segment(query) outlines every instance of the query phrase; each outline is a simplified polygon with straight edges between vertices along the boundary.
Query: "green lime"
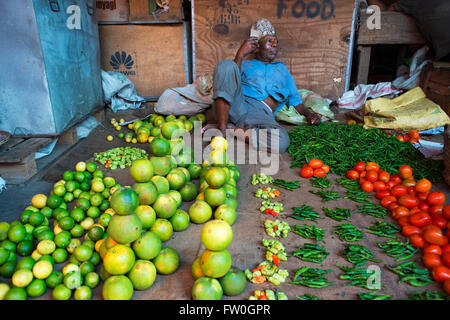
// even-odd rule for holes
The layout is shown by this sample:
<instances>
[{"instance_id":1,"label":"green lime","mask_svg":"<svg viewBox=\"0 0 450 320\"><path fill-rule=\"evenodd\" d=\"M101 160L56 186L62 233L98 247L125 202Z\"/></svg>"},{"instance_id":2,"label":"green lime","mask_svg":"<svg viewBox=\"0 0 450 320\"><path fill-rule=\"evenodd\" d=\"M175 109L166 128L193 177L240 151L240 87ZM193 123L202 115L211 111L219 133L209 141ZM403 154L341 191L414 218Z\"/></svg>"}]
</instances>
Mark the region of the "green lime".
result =
<instances>
[{"instance_id":1,"label":"green lime","mask_svg":"<svg viewBox=\"0 0 450 320\"><path fill-rule=\"evenodd\" d=\"M80 183L84 181L85 177L84 172L80 171L76 171L74 174L74 180Z\"/></svg>"},{"instance_id":2,"label":"green lime","mask_svg":"<svg viewBox=\"0 0 450 320\"><path fill-rule=\"evenodd\" d=\"M47 287L45 281L41 279L35 279L27 286L26 291L29 297L37 297L42 296L45 292Z\"/></svg>"},{"instance_id":3,"label":"green lime","mask_svg":"<svg viewBox=\"0 0 450 320\"><path fill-rule=\"evenodd\" d=\"M72 217L73 218L75 222L79 223L80 222L85 218L85 212L80 208L74 208L70 213L70 217Z\"/></svg>"},{"instance_id":4,"label":"green lime","mask_svg":"<svg viewBox=\"0 0 450 320\"><path fill-rule=\"evenodd\" d=\"M34 245L32 240L24 240L20 242L17 245L16 249L18 254L22 256L27 256L31 254L34 249Z\"/></svg>"},{"instance_id":5,"label":"green lime","mask_svg":"<svg viewBox=\"0 0 450 320\"><path fill-rule=\"evenodd\" d=\"M33 212L30 216L28 220L29 224L36 227L37 226L41 225L44 221L45 217L44 214L38 211L39 212Z\"/></svg>"},{"instance_id":6,"label":"green lime","mask_svg":"<svg viewBox=\"0 0 450 320\"><path fill-rule=\"evenodd\" d=\"M89 258L89 262L93 263L96 267L101 261L101 258L99 253L94 251L90 259Z\"/></svg>"},{"instance_id":7,"label":"green lime","mask_svg":"<svg viewBox=\"0 0 450 320\"><path fill-rule=\"evenodd\" d=\"M110 190L108 189L106 189L101 192L103 193L101 193L104 198L105 199L109 198L111 195Z\"/></svg>"},{"instance_id":8,"label":"green lime","mask_svg":"<svg viewBox=\"0 0 450 320\"><path fill-rule=\"evenodd\" d=\"M81 237L84 233L85 231L83 227L79 224L75 224L71 230L70 231L72 237L76 238Z\"/></svg>"},{"instance_id":9,"label":"green lime","mask_svg":"<svg viewBox=\"0 0 450 320\"><path fill-rule=\"evenodd\" d=\"M69 263L77 266L81 265L81 262L77 260L75 256L73 255L71 255L69 259Z\"/></svg>"},{"instance_id":10,"label":"green lime","mask_svg":"<svg viewBox=\"0 0 450 320\"><path fill-rule=\"evenodd\" d=\"M100 279L99 275L95 272L90 272L86 274L84 280L84 284L93 289L94 288L99 284Z\"/></svg>"},{"instance_id":11,"label":"green lime","mask_svg":"<svg viewBox=\"0 0 450 320\"><path fill-rule=\"evenodd\" d=\"M109 188L114 186L116 182L114 178L112 177L104 177L103 180L105 187Z\"/></svg>"},{"instance_id":12,"label":"green lime","mask_svg":"<svg viewBox=\"0 0 450 320\"><path fill-rule=\"evenodd\" d=\"M53 194L54 195L50 195L47 199L47 206L53 209L54 209L60 206L63 202L63 198L57 195Z\"/></svg>"},{"instance_id":13,"label":"green lime","mask_svg":"<svg viewBox=\"0 0 450 320\"><path fill-rule=\"evenodd\" d=\"M80 239L76 238L71 238L69 244L66 248L67 251L71 254L73 254L74 250L80 245L81 245L81 243Z\"/></svg>"},{"instance_id":14,"label":"green lime","mask_svg":"<svg viewBox=\"0 0 450 320\"><path fill-rule=\"evenodd\" d=\"M34 211L28 210L24 210L21 214L19 219L22 224L27 224L29 219L29 218L33 212Z\"/></svg>"},{"instance_id":15,"label":"green lime","mask_svg":"<svg viewBox=\"0 0 450 320\"><path fill-rule=\"evenodd\" d=\"M85 261L81 263L80 267L80 271L83 276L84 276L89 273L95 271L95 266L92 262L88 261Z\"/></svg>"},{"instance_id":16,"label":"green lime","mask_svg":"<svg viewBox=\"0 0 450 320\"><path fill-rule=\"evenodd\" d=\"M72 193L79 187L79 184L75 181L68 181L67 183L66 181L65 187L67 192Z\"/></svg>"},{"instance_id":17,"label":"green lime","mask_svg":"<svg viewBox=\"0 0 450 320\"><path fill-rule=\"evenodd\" d=\"M75 197L74 197L73 193L69 192L68 192L64 195L63 200L64 198L64 202L69 203L73 201Z\"/></svg>"},{"instance_id":18,"label":"green lime","mask_svg":"<svg viewBox=\"0 0 450 320\"><path fill-rule=\"evenodd\" d=\"M27 293L25 288L13 287L5 294L4 300L26 300L27 298Z\"/></svg>"},{"instance_id":19,"label":"green lime","mask_svg":"<svg viewBox=\"0 0 450 320\"><path fill-rule=\"evenodd\" d=\"M12 261L17 262L17 254L14 252L10 252L10 254L7 261L8 262Z\"/></svg>"},{"instance_id":20,"label":"green lime","mask_svg":"<svg viewBox=\"0 0 450 320\"><path fill-rule=\"evenodd\" d=\"M92 296L92 293L91 288L85 285L83 285L75 290L74 295L74 299L77 300L91 300Z\"/></svg>"},{"instance_id":21,"label":"green lime","mask_svg":"<svg viewBox=\"0 0 450 320\"><path fill-rule=\"evenodd\" d=\"M104 234L104 229L99 226L93 226L88 232L89 238L94 241L97 241L103 238Z\"/></svg>"},{"instance_id":22,"label":"green lime","mask_svg":"<svg viewBox=\"0 0 450 320\"><path fill-rule=\"evenodd\" d=\"M80 189L83 191L89 191L91 186L90 187L90 183L84 180L84 181L80 183Z\"/></svg>"},{"instance_id":23,"label":"green lime","mask_svg":"<svg viewBox=\"0 0 450 320\"><path fill-rule=\"evenodd\" d=\"M10 254L10 251L5 248L0 248L0 265L1 265L6 262L7 262L8 259Z\"/></svg>"},{"instance_id":24,"label":"green lime","mask_svg":"<svg viewBox=\"0 0 450 320\"><path fill-rule=\"evenodd\" d=\"M4 241L0 242L0 248L2 248L6 249L10 252L15 252L16 250L17 244L9 240L2 240Z\"/></svg>"},{"instance_id":25,"label":"green lime","mask_svg":"<svg viewBox=\"0 0 450 320\"><path fill-rule=\"evenodd\" d=\"M50 218L52 217L53 209L50 209L52 208L45 206L47 207L43 207L40 211L45 217L49 219Z\"/></svg>"},{"instance_id":26,"label":"green lime","mask_svg":"<svg viewBox=\"0 0 450 320\"><path fill-rule=\"evenodd\" d=\"M61 284L63 280L63 276L62 272L58 271L54 271L45 279L46 285L50 288L54 288L60 284Z\"/></svg>"},{"instance_id":27,"label":"green lime","mask_svg":"<svg viewBox=\"0 0 450 320\"><path fill-rule=\"evenodd\" d=\"M71 290L79 288L81 286L83 279L81 273L78 271L71 271L64 276L64 285Z\"/></svg>"},{"instance_id":28,"label":"green lime","mask_svg":"<svg viewBox=\"0 0 450 320\"><path fill-rule=\"evenodd\" d=\"M91 206L86 212L87 216L90 217L94 219L98 217L101 213L100 209L96 206Z\"/></svg>"},{"instance_id":29,"label":"green lime","mask_svg":"<svg viewBox=\"0 0 450 320\"><path fill-rule=\"evenodd\" d=\"M83 191L80 189L78 188L76 189L72 192L76 200L77 199L78 199Z\"/></svg>"},{"instance_id":30,"label":"green lime","mask_svg":"<svg viewBox=\"0 0 450 320\"><path fill-rule=\"evenodd\" d=\"M72 292L72 291L63 284L62 283L53 288L52 295L55 300L69 300L71 296Z\"/></svg>"},{"instance_id":31,"label":"green lime","mask_svg":"<svg viewBox=\"0 0 450 320\"><path fill-rule=\"evenodd\" d=\"M16 268L16 270L23 269L32 270L33 267L36 262L31 256L26 256L17 261Z\"/></svg>"},{"instance_id":32,"label":"green lime","mask_svg":"<svg viewBox=\"0 0 450 320\"><path fill-rule=\"evenodd\" d=\"M93 178L99 178L103 179L104 175L103 171L102 171L99 169L98 169L94 171L92 175Z\"/></svg>"},{"instance_id":33,"label":"green lime","mask_svg":"<svg viewBox=\"0 0 450 320\"><path fill-rule=\"evenodd\" d=\"M48 228L39 232L36 238L38 241L47 240L53 240L54 238L54 233Z\"/></svg>"},{"instance_id":34,"label":"green lime","mask_svg":"<svg viewBox=\"0 0 450 320\"><path fill-rule=\"evenodd\" d=\"M75 249L73 254L78 261L82 262L87 261L91 258L93 251L93 249L88 246L84 244L82 244Z\"/></svg>"},{"instance_id":35,"label":"green lime","mask_svg":"<svg viewBox=\"0 0 450 320\"><path fill-rule=\"evenodd\" d=\"M103 213L99 218L98 221L98 223L102 226L106 228L107 227L112 216L111 215L107 213Z\"/></svg>"},{"instance_id":36,"label":"green lime","mask_svg":"<svg viewBox=\"0 0 450 320\"><path fill-rule=\"evenodd\" d=\"M15 243L17 243L23 240L24 240L26 234L26 230L23 224L19 222L18 222L10 227L7 234L9 240Z\"/></svg>"},{"instance_id":37,"label":"green lime","mask_svg":"<svg viewBox=\"0 0 450 320\"><path fill-rule=\"evenodd\" d=\"M24 240L33 240L34 238L32 234L33 230L34 232L34 227L29 224L25 224L24 226L26 230L26 234Z\"/></svg>"},{"instance_id":38,"label":"green lime","mask_svg":"<svg viewBox=\"0 0 450 320\"><path fill-rule=\"evenodd\" d=\"M6 262L0 266L0 276L4 277L5 278L11 278L16 268L17 261L16 263L15 259L14 261L10 261Z\"/></svg>"},{"instance_id":39,"label":"green lime","mask_svg":"<svg viewBox=\"0 0 450 320\"><path fill-rule=\"evenodd\" d=\"M74 174L73 172L68 170L64 172L62 178L63 176L63 178L66 182L68 181L72 181L74 178Z\"/></svg>"},{"instance_id":40,"label":"green lime","mask_svg":"<svg viewBox=\"0 0 450 320\"><path fill-rule=\"evenodd\" d=\"M72 229L75 224L75 222L73 218L69 216L68 216L59 220L58 219L60 228L66 231Z\"/></svg>"},{"instance_id":41,"label":"green lime","mask_svg":"<svg viewBox=\"0 0 450 320\"><path fill-rule=\"evenodd\" d=\"M105 211L110 207L110 202L108 200L104 199L101 204L100 203L99 209L104 212Z\"/></svg>"},{"instance_id":42,"label":"green lime","mask_svg":"<svg viewBox=\"0 0 450 320\"><path fill-rule=\"evenodd\" d=\"M10 227L10 224L6 222L0 222L0 241L2 241L6 239L7 237L7 233Z\"/></svg>"},{"instance_id":43,"label":"green lime","mask_svg":"<svg viewBox=\"0 0 450 320\"><path fill-rule=\"evenodd\" d=\"M67 204L63 201L59 207L57 208L62 208L67 210Z\"/></svg>"},{"instance_id":44,"label":"green lime","mask_svg":"<svg viewBox=\"0 0 450 320\"><path fill-rule=\"evenodd\" d=\"M62 263L66 261L68 257L68 252L63 248L57 248L52 254L52 258L54 259L55 263Z\"/></svg>"},{"instance_id":45,"label":"green lime","mask_svg":"<svg viewBox=\"0 0 450 320\"><path fill-rule=\"evenodd\" d=\"M57 247L60 248L66 248L69 244L71 237L71 235L69 231L63 231L59 233L54 237L54 241Z\"/></svg>"},{"instance_id":46,"label":"green lime","mask_svg":"<svg viewBox=\"0 0 450 320\"><path fill-rule=\"evenodd\" d=\"M86 170L91 173L95 172L97 169L98 168L95 162L90 162L86 164Z\"/></svg>"},{"instance_id":47,"label":"green lime","mask_svg":"<svg viewBox=\"0 0 450 320\"><path fill-rule=\"evenodd\" d=\"M62 197L64 196L66 192L66 188L65 188L64 184L55 184L53 189L53 193L58 196Z\"/></svg>"},{"instance_id":48,"label":"green lime","mask_svg":"<svg viewBox=\"0 0 450 320\"><path fill-rule=\"evenodd\" d=\"M96 193L91 196L90 201L91 206L96 206L96 207L100 206L104 199L103 195L100 193Z\"/></svg>"},{"instance_id":49,"label":"green lime","mask_svg":"<svg viewBox=\"0 0 450 320\"><path fill-rule=\"evenodd\" d=\"M76 203L76 207L79 208L80 208L85 211L88 210L91 205L89 200L85 198L79 197Z\"/></svg>"}]
</instances>

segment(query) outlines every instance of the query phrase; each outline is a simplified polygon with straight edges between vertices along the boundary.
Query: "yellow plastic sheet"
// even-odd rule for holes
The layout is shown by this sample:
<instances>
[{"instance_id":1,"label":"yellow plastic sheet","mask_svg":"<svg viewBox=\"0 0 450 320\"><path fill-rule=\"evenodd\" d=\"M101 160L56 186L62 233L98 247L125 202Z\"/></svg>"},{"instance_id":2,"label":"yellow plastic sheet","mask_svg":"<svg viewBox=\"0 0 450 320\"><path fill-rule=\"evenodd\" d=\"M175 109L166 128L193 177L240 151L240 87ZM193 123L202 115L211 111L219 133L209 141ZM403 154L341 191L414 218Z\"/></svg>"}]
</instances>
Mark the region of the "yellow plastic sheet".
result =
<instances>
[{"instance_id":1,"label":"yellow plastic sheet","mask_svg":"<svg viewBox=\"0 0 450 320\"><path fill-rule=\"evenodd\" d=\"M366 102L365 107L364 128L374 128L393 129L401 131L407 131L413 129L420 131L442 126L450 124L450 119L446 113L441 109L439 105L428 99L423 91L419 86L393 99L377 98Z\"/></svg>"}]
</instances>

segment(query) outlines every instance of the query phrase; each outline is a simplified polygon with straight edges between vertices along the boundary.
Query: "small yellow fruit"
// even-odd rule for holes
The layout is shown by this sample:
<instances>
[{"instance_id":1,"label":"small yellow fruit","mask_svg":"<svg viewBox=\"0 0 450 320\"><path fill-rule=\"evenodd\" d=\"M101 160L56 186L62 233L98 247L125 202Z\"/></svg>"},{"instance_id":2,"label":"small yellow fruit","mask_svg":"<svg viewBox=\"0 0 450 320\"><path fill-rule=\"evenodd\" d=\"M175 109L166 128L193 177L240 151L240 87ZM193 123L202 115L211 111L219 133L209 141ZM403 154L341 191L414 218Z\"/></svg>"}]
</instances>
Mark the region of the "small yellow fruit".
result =
<instances>
[{"instance_id":1,"label":"small yellow fruit","mask_svg":"<svg viewBox=\"0 0 450 320\"><path fill-rule=\"evenodd\" d=\"M31 203L34 207L39 209L45 207L46 205L47 200L47 196L43 194L37 194L35 195L34 195L31 201Z\"/></svg>"},{"instance_id":2,"label":"small yellow fruit","mask_svg":"<svg viewBox=\"0 0 450 320\"><path fill-rule=\"evenodd\" d=\"M137 142L137 139L135 138L134 138L130 141L134 144L138 143Z\"/></svg>"},{"instance_id":3,"label":"small yellow fruit","mask_svg":"<svg viewBox=\"0 0 450 320\"><path fill-rule=\"evenodd\" d=\"M108 135L106 139L108 140L106 141L112 141L113 139L114 138L110 135Z\"/></svg>"},{"instance_id":4,"label":"small yellow fruit","mask_svg":"<svg viewBox=\"0 0 450 320\"><path fill-rule=\"evenodd\" d=\"M84 172L86 169L86 163L83 161L81 161L77 163L75 167L76 171Z\"/></svg>"},{"instance_id":5,"label":"small yellow fruit","mask_svg":"<svg viewBox=\"0 0 450 320\"><path fill-rule=\"evenodd\" d=\"M121 129L121 126L119 125L114 128L118 131L122 130Z\"/></svg>"}]
</instances>

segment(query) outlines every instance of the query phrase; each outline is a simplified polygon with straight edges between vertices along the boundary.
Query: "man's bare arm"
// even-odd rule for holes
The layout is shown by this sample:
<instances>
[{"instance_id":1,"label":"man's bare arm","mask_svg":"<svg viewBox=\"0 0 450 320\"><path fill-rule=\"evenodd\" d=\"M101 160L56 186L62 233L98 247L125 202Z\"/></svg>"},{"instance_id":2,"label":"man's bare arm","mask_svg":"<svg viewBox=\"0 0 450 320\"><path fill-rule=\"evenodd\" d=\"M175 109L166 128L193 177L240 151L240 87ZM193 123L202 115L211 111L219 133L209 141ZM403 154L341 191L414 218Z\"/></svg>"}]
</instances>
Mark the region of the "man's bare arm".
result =
<instances>
[{"instance_id":1,"label":"man's bare arm","mask_svg":"<svg viewBox=\"0 0 450 320\"><path fill-rule=\"evenodd\" d=\"M305 116L308 121L312 124L320 124L321 120L319 116L316 113L312 112L301 103L300 105L295 106L295 108L301 115Z\"/></svg>"},{"instance_id":2,"label":"man's bare arm","mask_svg":"<svg viewBox=\"0 0 450 320\"><path fill-rule=\"evenodd\" d=\"M243 59L248 55L252 53L257 49L259 45L258 43L258 39L254 37L250 37L249 39L245 40L241 46L238 50L235 57L234 61L237 65L239 69L240 69Z\"/></svg>"}]
</instances>

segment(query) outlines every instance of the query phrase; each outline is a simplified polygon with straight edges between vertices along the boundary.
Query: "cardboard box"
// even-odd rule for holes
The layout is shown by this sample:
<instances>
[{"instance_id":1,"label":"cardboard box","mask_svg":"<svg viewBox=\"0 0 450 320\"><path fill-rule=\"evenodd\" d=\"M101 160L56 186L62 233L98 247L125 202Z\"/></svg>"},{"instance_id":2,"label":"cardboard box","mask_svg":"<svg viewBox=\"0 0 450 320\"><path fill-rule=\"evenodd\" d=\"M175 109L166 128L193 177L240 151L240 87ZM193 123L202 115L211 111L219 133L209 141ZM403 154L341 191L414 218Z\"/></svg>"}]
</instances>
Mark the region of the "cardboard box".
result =
<instances>
[{"instance_id":1,"label":"cardboard box","mask_svg":"<svg viewBox=\"0 0 450 320\"><path fill-rule=\"evenodd\" d=\"M169 8L167 12L162 12L157 4L161 0L129 0L130 14L130 21L140 21L144 20L149 21L167 21L171 20L173 21L182 20L184 16L182 4L182 0L167 0L164 2L168 2Z\"/></svg>"},{"instance_id":2,"label":"cardboard box","mask_svg":"<svg viewBox=\"0 0 450 320\"><path fill-rule=\"evenodd\" d=\"M123 73L133 82L139 95L145 97L161 96L165 89L185 86L188 80L186 75L188 63L185 56L184 24L150 24L148 25L99 25L100 46L101 54L101 65L103 70Z\"/></svg>"},{"instance_id":3,"label":"cardboard box","mask_svg":"<svg viewBox=\"0 0 450 320\"><path fill-rule=\"evenodd\" d=\"M96 5L97 21L117 22L121 22L128 21L129 17L129 0L96 0Z\"/></svg>"}]
</instances>

